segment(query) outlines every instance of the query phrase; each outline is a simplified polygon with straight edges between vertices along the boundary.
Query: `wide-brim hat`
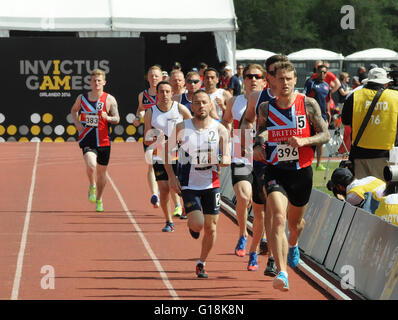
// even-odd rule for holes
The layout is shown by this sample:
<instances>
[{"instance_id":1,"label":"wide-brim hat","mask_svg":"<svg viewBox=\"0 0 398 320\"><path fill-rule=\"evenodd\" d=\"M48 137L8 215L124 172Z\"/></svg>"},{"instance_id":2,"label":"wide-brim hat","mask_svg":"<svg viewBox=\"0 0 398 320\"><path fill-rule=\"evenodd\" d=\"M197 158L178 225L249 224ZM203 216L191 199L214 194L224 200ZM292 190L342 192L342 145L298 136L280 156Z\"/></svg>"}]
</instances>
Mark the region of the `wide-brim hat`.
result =
<instances>
[{"instance_id":1,"label":"wide-brim hat","mask_svg":"<svg viewBox=\"0 0 398 320\"><path fill-rule=\"evenodd\" d=\"M381 68L374 68L368 71L368 78L362 80L361 83L372 83L385 84L390 82L393 81L392 79L387 77L387 72L385 69Z\"/></svg>"}]
</instances>

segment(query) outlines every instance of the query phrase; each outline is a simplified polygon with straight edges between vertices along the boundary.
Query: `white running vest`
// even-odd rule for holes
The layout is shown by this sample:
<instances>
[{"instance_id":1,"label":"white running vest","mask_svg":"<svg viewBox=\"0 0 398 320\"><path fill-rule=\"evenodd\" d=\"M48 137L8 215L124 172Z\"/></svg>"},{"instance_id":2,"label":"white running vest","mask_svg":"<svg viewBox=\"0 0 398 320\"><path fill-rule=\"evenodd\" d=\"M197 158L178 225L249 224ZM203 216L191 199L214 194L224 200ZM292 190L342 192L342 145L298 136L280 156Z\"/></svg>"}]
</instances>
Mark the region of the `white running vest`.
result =
<instances>
[{"instance_id":1,"label":"white running vest","mask_svg":"<svg viewBox=\"0 0 398 320\"><path fill-rule=\"evenodd\" d=\"M247 100L244 94L237 96L233 105L232 108L233 123L231 145L231 156L232 154L231 162L236 163L241 163L250 164L251 162L246 158L241 156L241 139L242 137L239 130L239 124L242 117L246 109L247 105Z\"/></svg>"},{"instance_id":2,"label":"white running vest","mask_svg":"<svg viewBox=\"0 0 398 320\"><path fill-rule=\"evenodd\" d=\"M181 144L178 157L179 169L178 175L182 189L201 190L220 187L218 167L219 134L218 131L219 124L216 120L212 119L210 126L206 129L199 131L195 128L192 122L192 119L188 119L184 121L185 123L185 128L181 140Z\"/></svg>"},{"instance_id":3,"label":"white running vest","mask_svg":"<svg viewBox=\"0 0 398 320\"><path fill-rule=\"evenodd\" d=\"M216 112L220 120L222 119L223 115L223 110L218 104L216 101L216 98L219 98L223 100L223 95L224 89L218 88L214 93L210 94L209 94L211 101L215 104L216 108Z\"/></svg>"},{"instance_id":4,"label":"white running vest","mask_svg":"<svg viewBox=\"0 0 398 320\"><path fill-rule=\"evenodd\" d=\"M177 124L183 121L183 117L179 111L178 103L174 101L171 107L168 111L163 111L159 109L157 105L155 105L151 108L152 110L152 115L151 124L153 128L160 129L164 134L167 138L171 134ZM153 160L162 160L161 157L154 154Z\"/></svg>"}]
</instances>

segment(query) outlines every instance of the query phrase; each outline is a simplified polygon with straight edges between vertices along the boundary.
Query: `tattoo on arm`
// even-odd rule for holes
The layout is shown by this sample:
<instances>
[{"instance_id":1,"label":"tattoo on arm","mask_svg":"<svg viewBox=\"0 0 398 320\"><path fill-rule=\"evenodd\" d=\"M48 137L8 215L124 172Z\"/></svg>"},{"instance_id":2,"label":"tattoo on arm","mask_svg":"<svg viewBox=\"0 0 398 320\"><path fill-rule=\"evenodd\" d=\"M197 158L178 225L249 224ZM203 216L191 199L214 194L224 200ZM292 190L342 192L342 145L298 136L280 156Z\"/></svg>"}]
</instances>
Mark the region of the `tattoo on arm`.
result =
<instances>
[{"instance_id":1,"label":"tattoo on arm","mask_svg":"<svg viewBox=\"0 0 398 320\"><path fill-rule=\"evenodd\" d=\"M258 129L256 133L255 143L258 144L263 145L265 142L268 136L266 128L266 123L268 116L268 102L262 102L259 106L258 128Z\"/></svg>"},{"instance_id":2,"label":"tattoo on arm","mask_svg":"<svg viewBox=\"0 0 398 320\"><path fill-rule=\"evenodd\" d=\"M315 99L306 97L304 102L308 118L316 133L315 135L308 138L308 145L323 144L329 142L330 136L327 124L325 120L322 117L321 111L319 106Z\"/></svg>"}]
</instances>

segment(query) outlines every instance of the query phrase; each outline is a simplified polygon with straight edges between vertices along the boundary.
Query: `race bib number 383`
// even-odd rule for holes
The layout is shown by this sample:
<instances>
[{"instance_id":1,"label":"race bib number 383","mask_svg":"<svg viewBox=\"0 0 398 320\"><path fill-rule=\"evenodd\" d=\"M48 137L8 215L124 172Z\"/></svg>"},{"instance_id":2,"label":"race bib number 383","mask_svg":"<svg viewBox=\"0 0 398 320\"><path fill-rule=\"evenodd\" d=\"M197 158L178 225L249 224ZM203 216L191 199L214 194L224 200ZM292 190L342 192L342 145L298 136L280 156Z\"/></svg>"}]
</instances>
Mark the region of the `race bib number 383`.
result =
<instances>
[{"instance_id":1,"label":"race bib number 383","mask_svg":"<svg viewBox=\"0 0 398 320\"><path fill-rule=\"evenodd\" d=\"M98 127L99 118L98 115L94 115L88 114L86 116L86 125L92 127Z\"/></svg>"}]
</instances>

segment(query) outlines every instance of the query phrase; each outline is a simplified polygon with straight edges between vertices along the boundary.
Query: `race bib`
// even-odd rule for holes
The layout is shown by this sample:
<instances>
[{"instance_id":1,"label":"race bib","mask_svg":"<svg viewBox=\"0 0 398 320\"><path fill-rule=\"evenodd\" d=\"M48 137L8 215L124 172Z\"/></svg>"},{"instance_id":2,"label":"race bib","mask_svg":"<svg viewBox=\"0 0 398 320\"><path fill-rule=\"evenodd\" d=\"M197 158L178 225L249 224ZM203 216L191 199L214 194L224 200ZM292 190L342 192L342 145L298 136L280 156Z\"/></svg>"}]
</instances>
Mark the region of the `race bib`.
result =
<instances>
[{"instance_id":1,"label":"race bib","mask_svg":"<svg viewBox=\"0 0 398 320\"><path fill-rule=\"evenodd\" d=\"M299 160L298 148L293 148L293 147L286 144L278 144L277 146L278 162L289 161Z\"/></svg>"},{"instance_id":2,"label":"race bib","mask_svg":"<svg viewBox=\"0 0 398 320\"><path fill-rule=\"evenodd\" d=\"M93 127L98 127L99 118L97 114L87 114L86 117L86 126Z\"/></svg>"}]
</instances>

